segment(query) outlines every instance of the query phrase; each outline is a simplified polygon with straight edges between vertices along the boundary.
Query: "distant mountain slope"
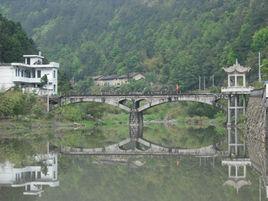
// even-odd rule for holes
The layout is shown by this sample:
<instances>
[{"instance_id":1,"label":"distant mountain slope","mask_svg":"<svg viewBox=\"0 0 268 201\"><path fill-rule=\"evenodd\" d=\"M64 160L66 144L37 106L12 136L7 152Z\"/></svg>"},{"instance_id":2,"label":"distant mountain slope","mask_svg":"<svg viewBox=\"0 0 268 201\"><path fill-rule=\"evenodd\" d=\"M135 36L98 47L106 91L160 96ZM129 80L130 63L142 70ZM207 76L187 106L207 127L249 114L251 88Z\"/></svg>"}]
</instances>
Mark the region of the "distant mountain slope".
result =
<instances>
[{"instance_id":1,"label":"distant mountain slope","mask_svg":"<svg viewBox=\"0 0 268 201\"><path fill-rule=\"evenodd\" d=\"M41 49L52 59L59 62L70 79L74 74L76 79L82 79L87 76L112 73L123 74L128 72L141 71L145 72L150 80L156 82L164 84L173 84L178 82L187 89L196 88L198 83L198 76L206 76L207 82L210 76L215 75L217 83L223 81L222 67L232 64L237 57L241 63L256 68L258 48L253 48L253 37L256 32L268 26L268 0L127 0L7 0L0 0L0 11L10 18L20 22ZM266 43L260 50L267 49ZM267 51L264 56L268 58ZM253 68L252 74L256 73Z\"/></svg>"},{"instance_id":2,"label":"distant mountain slope","mask_svg":"<svg viewBox=\"0 0 268 201\"><path fill-rule=\"evenodd\" d=\"M33 41L27 37L27 35L23 30L20 24L19 23L15 23L9 20L8 20L0 15L0 63L4 63L20 61L21 59L23 54L32 53L36 50L35 49Z\"/></svg>"}]
</instances>

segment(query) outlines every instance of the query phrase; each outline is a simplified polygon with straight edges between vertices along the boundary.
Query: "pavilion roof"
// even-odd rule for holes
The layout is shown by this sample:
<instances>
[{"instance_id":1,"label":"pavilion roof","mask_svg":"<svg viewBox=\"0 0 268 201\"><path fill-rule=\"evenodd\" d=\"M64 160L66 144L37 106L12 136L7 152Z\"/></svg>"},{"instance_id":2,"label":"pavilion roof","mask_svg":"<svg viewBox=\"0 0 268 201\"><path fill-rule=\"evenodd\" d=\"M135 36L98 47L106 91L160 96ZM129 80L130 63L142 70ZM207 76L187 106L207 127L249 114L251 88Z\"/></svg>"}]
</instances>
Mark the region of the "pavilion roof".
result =
<instances>
[{"instance_id":1,"label":"pavilion roof","mask_svg":"<svg viewBox=\"0 0 268 201\"><path fill-rule=\"evenodd\" d=\"M243 186L250 185L251 185L251 182L250 181L242 180L232 180L231 179L227 180L223 185L225 186L226 185L231 186L235 188L238 194L239 189L243 187Z\"/></svg>"},{"instance_id":2,"label":"pavilion roof","mask_svg":"<svg viewBox=\"0 0 268 201\"><path fill-rule=\"evenodd\" d=\"M238 72L239 73L246 73L250 71L250 68L249 67L245 67L239 64L237 60L236 63L233 65L227 68L223 68L225 72L230 73Z\"/></svg>"}]
</instances>

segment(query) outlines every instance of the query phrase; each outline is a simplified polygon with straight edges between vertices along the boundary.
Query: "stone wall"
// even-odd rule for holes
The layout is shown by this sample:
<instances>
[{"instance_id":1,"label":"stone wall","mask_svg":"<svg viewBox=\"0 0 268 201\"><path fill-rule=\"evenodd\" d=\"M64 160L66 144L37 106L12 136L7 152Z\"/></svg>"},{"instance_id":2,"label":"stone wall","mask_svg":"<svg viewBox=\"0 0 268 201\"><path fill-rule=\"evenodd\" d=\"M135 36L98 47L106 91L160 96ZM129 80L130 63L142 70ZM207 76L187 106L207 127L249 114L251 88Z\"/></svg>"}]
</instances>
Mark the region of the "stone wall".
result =
<instances>
[{"instance_id":1,"label":"stone wall","mask_svg":"<svg viewBox=\"0 0 268 201\"><path fill-rule=\"evenodd\" d=\"M268 162L268 141L267 134L268 122L267 113L268 109L266 106L266 100L260 95L254 95L252 94L249 98L246 115L247 117L247 131L246 138L249 156L254 167L257 171L261 173L264 181L265 185L268 185L268 166L267 168Z\"/></svg>"}]
</instances>

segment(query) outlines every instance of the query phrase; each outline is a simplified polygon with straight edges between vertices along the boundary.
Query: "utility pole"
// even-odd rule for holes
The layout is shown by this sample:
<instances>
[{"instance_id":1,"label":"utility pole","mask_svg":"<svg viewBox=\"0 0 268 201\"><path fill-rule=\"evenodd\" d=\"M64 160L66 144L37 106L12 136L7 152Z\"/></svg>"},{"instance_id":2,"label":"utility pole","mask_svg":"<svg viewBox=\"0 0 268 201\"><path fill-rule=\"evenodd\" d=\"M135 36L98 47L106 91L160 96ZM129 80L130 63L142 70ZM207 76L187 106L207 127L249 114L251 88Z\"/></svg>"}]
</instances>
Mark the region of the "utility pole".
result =
<instances>
[{"instance_id":1,"label":"utility pole","mask_svg":"<svg viewBox=\"0 0 268 201\"><path fill-rule=\"evenodd\" d=\"M214 75L211 76L212 82L212 87L216 86L215 85L214 80Z\"/></svg>"},{"instance_id":2,"label":"utility pole","mask_svg":"<svg viewBox=\"0 0 268 201\"><path fill-rule=\"evenodd\" d=\"M258 74L259 82L261 82L262 81L261 76L261 69L262 65L261 64L261 54L259 51L258 56L258 66L259 66L258 70Z\"/></svg>"},{"instance_id":3,"label":"utility pole","mask_svg":"<svg viewBox=\"0 0 268 201\"><path fill-rule=\"evenodd\" d=\"M50 111L50 107L49 98L49 91L47 89L47 113L51 112Z\"/></svg>"},{"instance_id":4,"label":"utility pole","mask_svg":"<svg viewBox=\"0 0 268 201\"><path fill-rule=\"evenodd\" d=\"M206 80L204 79L206 79L205 75L203 79L203 83L204 91L206 88Z\"/></svg>"},{"instance_id":5,"label":"utility pole","mask_svg":"<svg viewBox=\"0 0 268 201\"><path fill-rule=\"evenodd\" d=\"M201 91L201 76L199 76L199 91Z\"/></svg>"}]
</instances>

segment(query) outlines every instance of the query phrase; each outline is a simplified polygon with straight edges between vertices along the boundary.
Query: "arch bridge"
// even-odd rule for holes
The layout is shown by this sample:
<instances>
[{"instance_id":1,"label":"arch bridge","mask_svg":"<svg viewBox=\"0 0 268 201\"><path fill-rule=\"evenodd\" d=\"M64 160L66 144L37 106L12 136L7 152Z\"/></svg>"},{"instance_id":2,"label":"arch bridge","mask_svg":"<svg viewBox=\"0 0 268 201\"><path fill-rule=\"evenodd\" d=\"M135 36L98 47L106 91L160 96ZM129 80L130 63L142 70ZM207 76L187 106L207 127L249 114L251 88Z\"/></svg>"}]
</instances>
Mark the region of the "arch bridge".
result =
<instances>
[{"instance_id":1,"label":"arch bridge","mask_svg":"<svg viewBox=\"0 0 268 201\"><path fill-rule=\"evenodd\" d=\"M56 98L51 98L50 101L52 108L55 107L62 106L70 104L86 102L91 102L104 103L121 108L127 112L130 112L134 110L137 112L142 112L148 109L158 105L170 102L177 102L186 101L197 102L206 104L211 105L216 105L216 102L223 96L220 94L205 93L207 94L180 94L148 95L84 95L78 96L80 95L62 97ZM129 100L131 102L130 106L126 104ZM144 100L144 104L140 104L143 102Z\"/></svg>"},{"instance_id":2,"label":"arch bridge","mask_svg":"<svg viewBox=\"0 0 268 201\"><path fill-rule=\"evenodd\" d=\"M66 105L78 103L89 102L104 103L118 107L124 110L129 113L129 127L130 133L129 133L132 138L137 138L141 137L141 135L143 128L143 111L158 105L171 102L179 102L186 101L197 102L220 107L217 101L222 98L226 98L221 94L204 93L202 94L166 94L158 95L160 94L154 95L100 95L74 96L70 96L54 98L52 97L50 100L50 109Z\"/></svg>"}]
</instances>

